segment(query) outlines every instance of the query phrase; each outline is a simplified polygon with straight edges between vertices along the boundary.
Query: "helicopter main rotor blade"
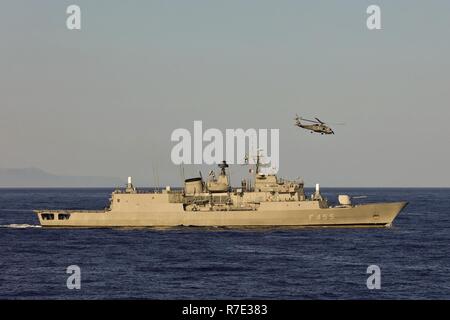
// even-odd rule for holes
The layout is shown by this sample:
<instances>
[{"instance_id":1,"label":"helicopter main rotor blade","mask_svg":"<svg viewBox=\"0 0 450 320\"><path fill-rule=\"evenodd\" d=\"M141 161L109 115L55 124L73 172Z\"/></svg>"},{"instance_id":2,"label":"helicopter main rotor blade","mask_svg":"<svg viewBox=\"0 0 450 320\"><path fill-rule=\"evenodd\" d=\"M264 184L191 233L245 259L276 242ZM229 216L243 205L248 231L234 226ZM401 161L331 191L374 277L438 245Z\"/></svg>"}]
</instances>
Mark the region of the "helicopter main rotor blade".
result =
<instances>
[{"instance_id":1,"label":"helicopter main rotor blade","mask_svg":"<svg viewBox=\"0 0 450 320\"><path fill-rule=\"evenodd\" d=\"M326 123L317 118L315 118L319 123L324 124Z\"/></svg>"},{"instance_id":2,"label":"helicopter main rotor blade","mask_svg":"<svg viewBox=\"0 0 450 320\"><path fill-rule=\"evenodd\" d=\"M315 123L320 123L316 121L303 118L300 118L301 120L310 122Z\"/></svg>"}]
</instances>

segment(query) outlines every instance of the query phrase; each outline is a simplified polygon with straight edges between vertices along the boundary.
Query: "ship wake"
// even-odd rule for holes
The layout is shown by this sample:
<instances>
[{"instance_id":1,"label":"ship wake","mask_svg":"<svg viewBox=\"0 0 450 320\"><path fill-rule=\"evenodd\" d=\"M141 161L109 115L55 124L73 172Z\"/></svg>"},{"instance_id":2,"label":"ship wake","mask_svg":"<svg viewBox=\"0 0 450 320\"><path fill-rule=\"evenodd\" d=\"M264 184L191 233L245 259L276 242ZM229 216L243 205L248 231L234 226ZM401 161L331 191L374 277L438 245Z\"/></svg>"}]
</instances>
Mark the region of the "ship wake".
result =
<instances>
[{"instance_id":1,"label":"ship wake","mask_svg":"<svg viewBox=\"0 0 450 320\"><path fill-rule=\"evenodd\" d=\"M21 224L10 224L6 225L0 225L0 228L8 228L19 229L36 228L41 228L41 226L39 225Z\"/></svg>"}]
</instances>

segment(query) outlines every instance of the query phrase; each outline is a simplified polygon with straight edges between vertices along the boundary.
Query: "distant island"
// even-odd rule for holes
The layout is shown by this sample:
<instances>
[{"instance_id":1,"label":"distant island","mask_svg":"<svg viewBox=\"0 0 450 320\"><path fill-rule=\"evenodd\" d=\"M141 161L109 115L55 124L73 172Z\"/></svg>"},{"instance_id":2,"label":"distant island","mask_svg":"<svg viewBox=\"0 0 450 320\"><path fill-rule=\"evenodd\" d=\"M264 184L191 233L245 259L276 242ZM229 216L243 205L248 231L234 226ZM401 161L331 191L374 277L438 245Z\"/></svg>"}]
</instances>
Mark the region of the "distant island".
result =
<instances>
[{"instance_id":1,"label":"distant island","mask_svg":"<svg viewBox=\"0 0 450 320\"><path fill-rule=\"evenodd\" d=\"M121 179L113 177L91 176L65 176L52 174L38 168L14 168L4 169L0 168L0 187L114 187L124 184Z\"/></svg>"}]
</instances>

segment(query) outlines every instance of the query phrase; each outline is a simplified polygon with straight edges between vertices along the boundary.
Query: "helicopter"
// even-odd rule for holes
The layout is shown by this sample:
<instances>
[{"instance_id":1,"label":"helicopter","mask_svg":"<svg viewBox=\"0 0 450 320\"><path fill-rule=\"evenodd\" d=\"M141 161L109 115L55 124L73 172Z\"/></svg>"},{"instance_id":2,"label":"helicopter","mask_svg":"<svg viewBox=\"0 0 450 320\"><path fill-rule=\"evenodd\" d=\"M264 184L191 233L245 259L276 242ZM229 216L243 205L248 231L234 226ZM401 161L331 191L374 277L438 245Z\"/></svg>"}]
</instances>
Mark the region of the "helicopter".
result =
<instances>
[{"instance_id":1,"label":"helicopter","mask_svg":"<svg viewBox=\"0 0 450 320\"><path fill-rule=\"evenodd\" d=\"M330 127L324 122L317 118L314 119L316 120L310 120L302 118L297 115L296 114L295 121L296 121L295 125L299 127L304 129L309 130L313 133L328 134L335 134L331 127ZM301 123L301 120L307 122L312 123L314 124L309 124Z\"/></svg>"}]
</instances>

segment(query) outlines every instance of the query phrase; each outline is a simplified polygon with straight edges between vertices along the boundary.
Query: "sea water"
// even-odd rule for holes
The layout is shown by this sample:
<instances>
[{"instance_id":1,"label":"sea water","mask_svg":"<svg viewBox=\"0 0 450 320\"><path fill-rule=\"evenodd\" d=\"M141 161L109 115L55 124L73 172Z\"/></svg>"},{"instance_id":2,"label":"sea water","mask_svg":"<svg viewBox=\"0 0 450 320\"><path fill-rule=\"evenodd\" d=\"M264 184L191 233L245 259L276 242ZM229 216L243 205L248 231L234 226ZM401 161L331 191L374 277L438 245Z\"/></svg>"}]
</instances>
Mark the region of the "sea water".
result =
<instances>
[{"instance_id":1,"label":"sea water","mask_svg":"<svg viewBox=\"0 0 450 320\"><path fill-rule=\"evenodd\" d=\"M338 194L364 195L368 198L356 200L362 202L391 201L408 201L409 205L399 214L391 228L296 228L232 229L223 228L113 229L49 229L40 227L32 209L102 209L108 205L111 189L0 189L0 299L115 299L119 298L160 299L423 299L450 298L450 189L395 189L323 189L322 193L330 200L335 200ZM77 265L81 272L81 289L67 289L67 266ZM367 269L372 264L380 267L381 289L367 288Z\"/></svg>"}]
</instances>

